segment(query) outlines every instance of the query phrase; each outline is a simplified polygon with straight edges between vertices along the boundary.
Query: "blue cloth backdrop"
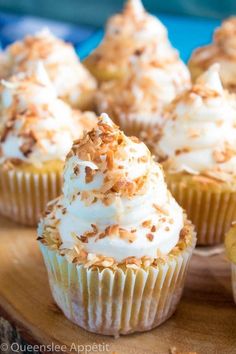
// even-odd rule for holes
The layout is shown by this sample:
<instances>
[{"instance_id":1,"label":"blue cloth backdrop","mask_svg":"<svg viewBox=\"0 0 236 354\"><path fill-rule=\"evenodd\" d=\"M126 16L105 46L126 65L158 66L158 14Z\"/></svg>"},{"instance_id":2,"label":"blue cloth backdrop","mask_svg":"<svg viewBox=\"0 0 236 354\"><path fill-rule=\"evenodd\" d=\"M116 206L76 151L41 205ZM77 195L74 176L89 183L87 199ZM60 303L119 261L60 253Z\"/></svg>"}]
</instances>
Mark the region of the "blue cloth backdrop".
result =
<instances>
[{"instance_id":1,"label":"blue cloth backdrop","mask_svg":"<svg viewBox=\"0 0 236 354\"><path fill-rule=\"evenodd\" d=\"M92 26L81 26L29 16L10 15L6 13L0 12L0 40L2 47L4 47L17 39L19 39L29 33L33 33L45 27L47 27L58 36L73 43L82 59L99 43L103 35L103 30ZM214 28L220 24L219 20L199 18L195 17L172 15L162 14L158 14L158 16L163 23L167 26L169 32L169 36L172 43L180 52L182 59L186 61L189 57L193 49L199 46L209 43L211 39Z\"/></svg>"}]
</instances>

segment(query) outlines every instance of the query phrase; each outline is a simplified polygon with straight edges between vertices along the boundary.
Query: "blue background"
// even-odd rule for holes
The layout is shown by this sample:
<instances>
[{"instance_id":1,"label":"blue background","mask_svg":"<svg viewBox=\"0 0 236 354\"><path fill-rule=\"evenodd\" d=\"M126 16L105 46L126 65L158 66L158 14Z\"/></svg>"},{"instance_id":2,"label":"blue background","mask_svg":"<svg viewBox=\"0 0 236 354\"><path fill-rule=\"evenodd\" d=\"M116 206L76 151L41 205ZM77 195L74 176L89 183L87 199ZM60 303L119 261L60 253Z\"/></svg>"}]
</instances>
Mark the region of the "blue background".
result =
<instances>
[{"instance_id":1,"label":"blue background","mask_svg":"<svg viewBox=\"0 0 236 354\"><path fill-rule=\"evenodd\" d=\"M103 35L103 30L91 25L78 25L52 20L41 19L37 17L16 15L0 12L0 39L2 47L4 47L13 41L21 38L27 34L36 32L44 27L48 27L57 35L73 43L82 59L96 46L97 46ZM189 16L164 14L161 13L157 15L163 23L167 26L169 32L169 36L172 43L180 52L182 59L186 61L189 57L193 49L199 46L210 43L213 31L220 23L220 20Z\"/></svg>"},{"instance_id":2,"label":"blue background","mask_svg":"<svg viewBox=\"0 0 236 354\"><path fill-rule=\"evenodd\" d=\"M104 23L105 19L113 13L121 9L123 5L124 0L0 0L0 10L20 14L28 14L60 20L67 21L71 23L93 25L99 27ZM219 18L225 17L236 13L236 0L143 0L145 6L150 12L157 13L161 13L181 15L188 15L204 17Z\"/></svg>"}]
</instances>

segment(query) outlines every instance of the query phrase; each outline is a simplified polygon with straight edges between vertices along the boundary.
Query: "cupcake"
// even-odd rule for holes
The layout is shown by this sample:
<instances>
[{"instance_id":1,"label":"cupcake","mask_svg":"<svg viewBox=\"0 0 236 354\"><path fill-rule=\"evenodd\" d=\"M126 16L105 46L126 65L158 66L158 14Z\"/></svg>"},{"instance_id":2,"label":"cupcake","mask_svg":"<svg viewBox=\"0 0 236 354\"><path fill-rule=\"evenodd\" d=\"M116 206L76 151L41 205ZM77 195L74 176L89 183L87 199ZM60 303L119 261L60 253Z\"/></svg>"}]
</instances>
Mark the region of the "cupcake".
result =
<instances>
[{"instance_id":1,"label":"cupcake","mask_svg":"<svg viewBox=\"0 0 236 354\"><path fill-rule=\"evenodd\" d=\"M154 162L147 147L136 138L127 138L104 113L100 118L97 127L85 135L82 139L75 141L65 163L63 193L58 199L49 204L44 216L39 225L38 237L48 273L51 290L55 301L62 310L67 318L88 331L113 336L152 329L166 320L173 314L180 299L184 284L186 272L196 239L191 223L187 221L181 208L170 194L164 181L161 166Z\"/></svg>"},{"instance_id":2,"label":"cupcake","mask_svg":"<svg viewBox=\"0 0 236 354\"><path fill-rule=\"evenodd\" d=\"M162 135L156 149L157 156L162 163L165 171L168 185L175 198L186 211L188 216L195 226L198 234L198 243L202 245L213 245L223 242L223 238L231 223L236 217L236 119L235 96L223 90L219 75L219 65L215 64L197 80L191 89L178 96L166 109L166 120L162 130Z\"/></svg>"},{"instance_id":3,"label":"cupcake","mask_svg":"<svg viewBox=\"0 0 236 354\"><path fill-rule=\"evenodd\" d=\"M171 45L168 39L168 34L164 25L155 17L147 13L143 7L141 0L128 0L125 5L123 12L110 18L107 24L104 38L102 42L91 54L85 61L85 65L100 82L115 79L119 79L128 75L129 71L128 63L132 61L136 56L141 60L153 61L160 66L179 62L179 66L178 71L181 71L182 80L184 85L186 81L189 81L189 74L187 69L179 58L178 53Z\"/></svg>"},{"instance_id":4,"label":"cupcake","mask_svg":"<svg viewBox=\"0 0 236 354\"><path fill-rule=\"evenodd\" d=\"M203 47L196 49L193 53L189 61L189 67L191 74L193 80L195 81L197 77L205 71L214 63L220 63L220 74L221 78L224 88L232 92L236 93L236 17L230 17L222 23L221 27L217 28L214 34L213 43Z\"/></svg>"},{"instance_id":5,"label":"cupcake","mask_svg":"<svg viewBox=\"0 0 236 354\"><path fill-rule=\"evenodd\" d=\"M56 93L42 65L39 63L34 73L30 76L23 74L19 74L6 81L2 81L0 97L0 113L1 117L0 140L0 213L16 221L29 225L36 225L41 213L48 201L58 196L61 189L61 178L64 160L71 147L75 137L82 136L84 129L90 129L97 123L93 113L82 113L73 111L67 104L57 98Z\"/></svg>"},{"instance_id":6,"label":"cupcake","mask_svg":"<svg viewBox=\"0 0 236 354\"><path fill-rule=\"evenodd\" d=\"M98 112L108 112L114 122L120 126L124 130L127 135L133 135L138 137L146 143L152 151L152 144L157 142L160 134L160 129L163 122L163 108L174 99L178 93L189 87L189 83L183 75L182 67L182 63L176 60L171 63L162 63L152 60L143 61L134 57L132 61L128 66L128 72L126 76L118 80L107 81L102 83L96 95L96 103Z\"/></svg>"},{"instance_id":7,"label":"cupcake","mask_svg":"<svg viewBox=\"0 0 236 354\"><path fill-rule=\"evenodd\" d=\"M232 285L234 300L236 304L236 224L234 221L231 228L226 235L225 239L225 243L226 251L227 256L231 263L232 279Z\"/></svg>"},{"instance_id":8,"label":"cupcake","mask_svg":"<svg viewBox=\"0 0 236 354\"><path fill-rule=\"evenodd\" d=\"M96 87L96 81L87 70L80 62L78 57L72 45L57 38L46 29L34 35L27 35L22 41L18 41L9 46L3 54L0 62L3 62L5 70L1 69L2 78L7 78L11 75L21 72L26 72L31 71L37 61L42 61L50 79L59 97L75 108L84 110L93 108L93 97Z\"/></svg>"}]
</instances>

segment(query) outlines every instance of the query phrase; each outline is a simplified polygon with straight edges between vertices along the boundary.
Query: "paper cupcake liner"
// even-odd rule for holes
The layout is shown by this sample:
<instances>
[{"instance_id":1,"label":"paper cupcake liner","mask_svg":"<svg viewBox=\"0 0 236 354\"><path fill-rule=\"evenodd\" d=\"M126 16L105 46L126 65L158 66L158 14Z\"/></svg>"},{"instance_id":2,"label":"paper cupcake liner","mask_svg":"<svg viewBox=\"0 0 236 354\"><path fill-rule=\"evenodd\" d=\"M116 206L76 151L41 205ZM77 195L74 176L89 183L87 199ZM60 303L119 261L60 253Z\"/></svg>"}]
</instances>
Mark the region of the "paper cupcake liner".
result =
<instances>
[{"instance_id":1,"label":"paper cupcake liner","mask_svg":"<svg viewBox=\"0 0 236 354\"><path fill-rule=\"evenodd\" d=\"M67 261L66 257L60 256L57 251L49 250L48 247L42 244L40 245L47 269L48 273L51 290L55 301L67 318L86 330L100 334L117 336L120 334L128 334L133 332L146 331L151 329L159 325L168 319L175 311L183 290L185 277L191 255L196 242L194 234L192 245L188 247L177 256L163 264L158 265L157 267L151 266L146 269L139 268L138 270L118 268L116 271L108 268L103 269L95 268L86 269L83 265L76 265Z\"/></svg>"},{"instance_id":2,"label":"paper cupcake liner","mask_svg":"<svg viewBox=\"0 0 236 354\"><path fill-rule=\"evenodd\" d=\"M44 210L47 203L51 200L56 198L60 194L61 190L62 178L61 173L57 172L39 173L33 173L21 171L8 170L0 169L0 213L5 216L17 222L27 225L32 226L37 224L41 214Z\"/></svg>"},{"instance_id":3,"label":"paper cupcake liner","mask_svg":"<svg viewBox=\"0 0 236 354\"><path fill-rule=\"evenodd\" d=\"M155 155L155 151L157 143L161 135L161 130L160 125L155 122L151 121L147 122L136 120L133 118L125 116L126 117L119 117L113 118L116 116L115 115L111 113L111 116L116 124L124 131L126 135L138 137L139 139L145 143L151 152L151 153Z\"/></svg>"},{"instance_id":4,"label":"paper cupcake liner","mask_svg":"<svg viewBox=\"0 0 236 354\"><path fill-rule=\"evenodd\" d=\"M198 190L184 184L168 181L168 185L169 189L177 201L186 211L188 217L192 222L195 225L198 237L197 242L198 245L212 245L224 242L224 235L230 228L232 221L236 219L236 192L228 191L215 192L210 190Z\"/></svg>"},{"instance_id":5,"label":"paper cupcake liner","mask_svg":"<svg viewBox=\"0 0 236 354\"><path fill-rule=\"evenodd\" d=\"M128 135L131 136L135 136L139 137L141 136L143 132L150 130L150 131L156 126L152 123L154 122L145 122L140 120L136 120L132 117L126 115L124 116L116 116L114 119L115 123Z\"/></svg>"},{"instance_id":6,"label":"paper cupcake liner","mask_svg":"<svg viewBox=\"0 0 236 354\"><path fill-rule=\"evenodd\" d=\"M232 278L231 276L232 280L232 285L233 295L235 303L236 303L236 264L232 263L231 264L231 270Z\"/></svg>"}]
</instances>

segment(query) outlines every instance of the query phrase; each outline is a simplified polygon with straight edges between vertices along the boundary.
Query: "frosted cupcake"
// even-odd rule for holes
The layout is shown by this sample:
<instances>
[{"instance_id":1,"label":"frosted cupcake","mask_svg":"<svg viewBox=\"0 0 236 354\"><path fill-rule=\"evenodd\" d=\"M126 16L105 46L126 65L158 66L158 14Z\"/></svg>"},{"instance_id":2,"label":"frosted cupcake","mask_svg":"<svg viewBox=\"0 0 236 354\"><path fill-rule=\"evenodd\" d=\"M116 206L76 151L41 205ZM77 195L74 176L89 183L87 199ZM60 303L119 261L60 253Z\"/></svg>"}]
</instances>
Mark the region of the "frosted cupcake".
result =
<instances>
[{"instance_id":1,"label":"frosted cupcake","mask_svg":"<svg viewBox=\"0 0 236 354\"><path fill-rule=\"evenodd\" d=\"M42 65L38 64L36 72L29 77L24 74L20 74L7 81L3 81L0 96L1 131L0 138L0 213L14 220L25 224L32 225L36 224L43 209L48 201L58 196L60 191L62 170L65 157L71 148L74 138L82 135L84 129L89 129L93 127L96 121L93 113L81 113L73 111L67 104L57 98L56 93L47 76Z\"/></svg>"},{"instance_id":2,"label":"frosted cupcake","mask_svg":"<svg viewBox=\"0 0 236 354\"><path fill-rule=\"evenodd\" d=\"M40 60L42 61L58 96L74 107L84 110L93 108L93 95L96 88L96 81L87 70L80 62L78 57L72 45L63 41L55 36L47 30L44 30L34 35L27 35L22 41L18 41L9 46L3 54L1 61L6 69L1 71L3 75L2 78L6 78L19 72L30 72L34 67L36 62Z\"/></svg>"},{"instance_id":3,"label":"frosted cupcake","mask_svg":"<svg viewBox=\"0 0 236 354\"><path fill-rule=\"evenodd\" d=\"M179 66L178 70L183 81L183 86L189 79L189 74L187 69L179 58L178 53L171 45L168 39L168 34L166 29L162 23L155 17L147 13L143 7L141 0L128 0L125 5L123 12L112 17L108 21L104 38L102 42L85 61L85 64L93 74L99 81L103 81L122 78L127 76L129 69L128 65L135 57L139 57L139 60L149 61L153 61L160 66L178 62Z\"/></svg>"},{"instance_id":4,"label":"frosted cupcake","mask_svg":"<svg viewBox=\"0 0 236 354\"><path fill-rule=\"evenodd\" d=\"M182 70L182 64L178 61L163 64L153 61L143 61L138 58L134 58L132 63L129 64L129 73L121 79L102 83L96 96L96 102L99 112L108 112L112 119L124 130L127 135L134 135L146 142L147 138L149 143L155 144L159 137L160 133L160 128L163 122L163 108L174 99L176 95L188 87L188 81L184 76ZM152 149L152 144L148 146Z\"/></svg>"},{"instance_id":5,"label":"frosted cupcake","mask_svg":"<svg viewBox=\"0 0 236 354\"><path fill-rule=\"evenodd\" d=\"M162 161L170 190L183 208L187 211L187 215L196 227L198 235L198 244L211 245L223 242L223 238L231 223L236 217L236 120L235 97L224 91L219 76L219 66L215 64L197 80L196 84L173 101L166 111L166 122L163 127L162 135L157 148L157 154Z\"/></svg>"},{"instance_id":6,"label":"frosted cupcake","mask_svg":"<svg viewBox=\"0 0 236 354\"><path fill-rule=\"evenodd\" d=\"M231 228L227 234L226 233L225 242L226 252L227 256L231 263L232 279L232 285L234 300L236 304L236 225L235 220Z\"/></svg>"},{"instance_id":7,"label":"frosted cupcake","mask_svg":"<svg viewBox=\"0 0 236 354\"><path fill-rule=\"evenodd\" d=\"M136 138L127 138L112 122L107 115L103 114L96 128L74 143L73 147L67 158L64 171L63 193L60 198L49 204L45 216L40 223L38 230L40 245L48 272L49 280L53 296L58 305L70 320L89 331L114 336L140 331L145 331L157 326L166 320L173 314L180 299L184 284L185 275L195 242L195 236L192 226L186 219L181 208L169 193L165 184L161 166L154 162L146 146Z\"/></svg>"},{"instance_id":8,"label":"frosted cupcake","mask_svg":"<svg viewBox=\"0 0 236 354\"><path fill-rule=\"evenodd\" d=\"M194 51L190 59L189 64L189 68L194 82L198 76L208 69L210 65L217 62L220 63L220 74L221 78L224 88L232 92L236 92L236 17L231 17L222 23L221 27L217 28L214 34L213 43L198 49Z\"/></svg>"}]
</instances>

